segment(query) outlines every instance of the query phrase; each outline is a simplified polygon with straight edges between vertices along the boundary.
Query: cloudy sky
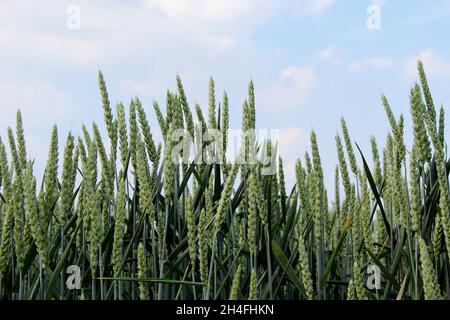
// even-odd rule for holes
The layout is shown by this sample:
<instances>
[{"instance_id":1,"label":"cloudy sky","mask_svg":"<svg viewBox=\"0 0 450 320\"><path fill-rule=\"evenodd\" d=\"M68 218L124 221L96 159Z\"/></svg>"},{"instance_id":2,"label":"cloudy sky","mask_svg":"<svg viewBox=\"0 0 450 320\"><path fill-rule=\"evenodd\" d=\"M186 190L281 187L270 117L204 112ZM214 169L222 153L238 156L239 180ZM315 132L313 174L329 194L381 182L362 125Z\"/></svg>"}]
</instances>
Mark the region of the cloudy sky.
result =
<instances>
[{"instance_id":1,"label":"cloudy sky","mask_svg":"<svg viewBox=\"0 0 450 320\"><path fill-rule=\"evenodd\" d=\"M226 89L230 99L231 127L238 128L241 120L240 112L250 78L256 84L257 128L280 130L280 142L289 176L292 172L294 159L302 156L309 147L308 137L311 130L316 130L328 183L333 175L336 158L334 140L341 116L345 116L352 137L370 155L369 137L374 134L381 143L389 127L379 97L382 92L388 96L396 114L407 113L409 89L416 79L415 64L418 57L422 58L428 72L435 101L447 107L450 103L450 43L447 38L450 27L450 0L396 0L142 0L130 1L0 0L0 136L5 140L6 127L14 125L15 112L20 107L24 118L29 154L36 157L37 166L42 167L45 160L51 125L58 124L60 140L64 141L69 129L78 135L81 123L102 122L101 101L97 86L97 70L103 70L113 105L120 101L128 104L131 97L138 95L147 109L155 135L159 134L151 105L154 98L163 104L166 88L175 88L175 75L181 76L190 102L206 107L209 76L216 80L218 99ZM380 12L380 29L368 28L367 21L372 22L373 4ZM411 122L407 116L407 135Z\"/></svg>"}]
</instances>

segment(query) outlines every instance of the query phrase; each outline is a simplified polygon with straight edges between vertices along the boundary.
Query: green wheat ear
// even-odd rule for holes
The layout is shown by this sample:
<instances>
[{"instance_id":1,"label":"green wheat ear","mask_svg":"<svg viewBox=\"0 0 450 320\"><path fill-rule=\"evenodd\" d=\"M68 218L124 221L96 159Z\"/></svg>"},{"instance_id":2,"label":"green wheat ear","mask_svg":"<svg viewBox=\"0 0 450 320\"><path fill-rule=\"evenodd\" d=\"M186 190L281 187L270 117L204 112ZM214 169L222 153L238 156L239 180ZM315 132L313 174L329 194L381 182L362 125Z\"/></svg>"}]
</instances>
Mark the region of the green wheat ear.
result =
<instances>
[{"instance_id":1,"label":"green wheat ear","mask_svg":"<svg viewBox=\"0 0 450 320\"><path fill-rule=\"evenodd\" d=\"M10 250L11 243L11 239L10 235L13 229L14 223L14 218L13 211L11 208L11 201L8 201L6 205L8 210L5 210L5 213L2 218L2 223L1 236L2 240L0 244L0 278L4 277L10 262L12 249Z\"/></svg>"},{"instance_id":2,"label":"green wheat ear","mask_svg":"<svg viewBox=\"0 0 450 320\"><path fill-rule=\"evenodd\" d=\"M22 169L20 163L18 154L15 140L13 132L11 128L9 126L8 128L8 138L10 147L10 151L12 159L12 164L16 173L17 174L21 174Z\"/></svg>"},{"instance_id":3,"label":"green wheat ear","mask_svg":"<svg viewBox=\"0 0 450 320\"><path fill-rule=\"evenodd\" d=\"M237 269L233 278L232 285L230 291L229 301L230 300L237 300L238 298L238 294L240 289L241 279L242 268L242 264L239 264Z\"/></svg>"},{"instance_id":4,"label":"green wheat ear","mask_svg":"<svg viewBox=\"0 0 450 320\"><path fill-rule=\"evenodd\" d=\"M418 149L419 153L419 158L422 164L430 161L431 157L431 151L430 144L426 130L423 116L424 118L423 112L424 108L419 85L418 86L417 82L411 91L410 100L410 109L413 121L413 125L414 143Z\"/></svg>"},{"instance_id":5,"label":"green wheat ear","mask_svg":"<svg viewBox=\"0 0 450 320\"><path fill-rule=\"evenodd\" d=\"M200 267L200 276L202 283L207 283L208 279L208 244L210 237L208 237L208 233L206 229L209 220L207 215L205 209L202 209L200 213L199 222L197 228L198 250L198 256Z\"/></svg>"},{"instance_id":6,"label":"green wheat ear","mask_svg":"<svg viewBox=\"0 0 450 320\"><path fill-rule=\"evenodd\" d=\"M256 217L257 219L256 210L256 200L255 196L257 191L256 190L256 181L255 170L251 170L254 172L250 172L249 179L249 201L247 211L248 209L247 221L248 227L247 232L249 243L249 250L251 255L256 255L257 250L256 235L257 222Z\"/></svg>"},{"instance_id":7,"label":"green wheat ear","mask_svg":"<svg viewBox=\"0 0 450 320\"><path fill-rule=\"evenodd\" d=\"M409 183L410 195L411 221L413 232L414 230L417 234L420 230L421 225L420 221L421 217L421 209L420 184L418 172L418 164L417 153L418 155L417 147L413 147L411 154L410 165L410 178Z\"/></svg>"},{"instance_id":8,"label":"green wheat ear","mask_svg":"<svg viewBox=\"0 0 450 320\"><path fill-rule=\"evenodd\" d=\"M140 190L139 189L140 202L139 204L142 212L147 214L149 216L149 220L153 221L154 217L153 202L152 196L153 192L153 180L151 179L146 150L143 142L138 140L137 147L138 151L137 156L137 177L139 182Z\"/></svg>"},{"instance_id":9,"label":"green wheat ear","mask_svg":"<svg viewBox=\"0 0 450 320\"><path fill-rule=\"evenodd\" d=\"M169 128L166 139L165 143L164 158L164 169L163 173L164 181L164 188L167 201L172 198L174 191L174 183L175 169L176 171L175 165L173 162L172 155L173 143L171 140L172 134L175 130L175 126L174 122L171 122Z\"/></svg>"},{"instance_id":10,"label":"green wheat ear","mask_svg":"<svg viewBox=\"0 0 450 320\"><path fill-rule=\"evenodd\" d=\"M4 144L0 138L0 166L2 179L3 191L3 195L6 201L0 209L2 212L1 223L1 227L0 258L0 279L4 277L9 264L11 250L10 249L11 239L10 235L12 231L14 222L13 212L11 209L10 199L12 190L11 189L11 183L7 156Z\"/></svg>"},{"instance_id":11,"label":"green wheat ear","mask_svg":"<svg viewBox=\"0 0 450 320\"><path fill-rule=\"evenodd\" d=\"M23 269L25 262L26 247L25 236L25 217L23 213L21 204L22 202L22 195L23 189L21 177L20 175L17 175L13 181L11 202L10 204L10 208L13 212L14 221L13 234L13 239L15 254L19 268Z\"/></svg>"},{"instance_id":12,"label":"green wheat ear","mask_svg":"<svg viewBox=\"0 0 450 320\"><path fill-rule=\"evenodd\" d=\"M355 290L355 285L353 279L350 279L347 289L347 300L356 300L357 298Z\"/></svg>"},{"instance_id":13,"label":"green wheat ear","mask_svg":"<svg viewBox=\"0 0 450 320\"><path fill-rule=\"evenodd\" d=\"M445 113L444 108L442 105L440 109L439 124L439 135L442 144L445 144Z\"/></svg>"},{"instance_id":14,"label":"green wheat ear","mask_svg":"<svg viewBox=\"0 0 450 320\"><path fill-rule=\"evenodd\" d=\"M344 117L341 118L341 123L343 134L344 139L349 159L350 167L355 176L356 174L357 176L357 165L356 160L353 149L352 144L347 127Z\"/></svg>"},{"instance_id":15,"label":"green wheat ear","mask_svg":"<svg viewBox=\"0 0 450 320\"><path fill-rule=\"evenodd\" d=\"M136 105L134 100L131 100L129 108L129 139L130 143L129 147L129 151L131 155L131 163L134 170L137 171L137 148L136 143L137 145L138 132L136 116Z\"/></svg>"},{"instance_id":16,"label":"green wheat ear","mask_svg":"<svg viewBox=\"0 0 450 320\"><path fill-rule=\"evenodd\" d=\"M18 147L18 156L20 164L22 169L25 170L27 166L26 161L27 163L27 156L25 140L23 127L22 116L20 111L19 109L16 115L16 131Z\"/></svg>"},{"instance_id":17,"label":"green wheat ear","mask_svg":"<svg viewBox=\"0 0 450 320\"><path fill-rule=\"evenodd\" d=\"M48 153L48 159L47 164L45 170L44 185L45 189L44 200L45 198L44 208L46 216L45 224L50 222L50 220L54 219L56 216L52 214L52 207L54 202L58 195L58 164L59 160L58 141L58 132L57 127L58 126L54 125L52 130L51 139L50 145Z\"/></svg>"},{"instance_id":18,"label":"green wheat ear","mask_svg":"<svg viewBox=\"0 0 450 320\"><path fill-rule=\"evenodd\" d=\"M252 269L250 279L250 288L248 300L256 300L257 298L257 279L256 270L254 269Z\"/></svg>"},{"instance_id":19,"label":"green wheat ear","mask_svg":"<svg viewBox=\"0 0 450 320\"><path fill-rule=\"evenodd\" d=\"M218 128L217 127L216 120L216 110L215 89L215 84L213 78L211 77L209 81L209 99L208 110L209 128L214 129Z\"/></svg>"},{"instance_id":20,"label":"green wheat ear","mask_svg":"<svg viewBox=\"0 0 450 320\"><path fill-rule=\"evenodd\" d=\"M438 300L443 299L437 282L436 275L433 265L429 256L428 248L423 239L419 239L420 248L420 252L421 272L424 282L424 292L426 300Z\"/></svg>"},{"instance_id":21,"label":"green wheat ear","mask_svg":"<svg viewBox=\"0 0 450 320\"><path fill-rule=\"evenodd\" d=\"M36 180L33 174L33 170L32 163L29 161L25 175L24 195L25 199L26 217L30 224L32 236L36 245L37 250L39 254L42 267L45 270L47 266L47 245L46 240L47 236L44 225L42 225L39 219L38 210L38 201L36 195Z\"/></svg>"},{"instance_id":22,"label":"green wheat ear","mask_svg":"<svg viewBox=\"0 0 450 320\"><path fill-rule=\"evenodd\" d=\"M376 139L373 135L370 140L371 142L372 156L374 165L373 166L373 177L377 185L377 187L381 187L383 178L380 160L377 142L376 143Z\"/></svg>"},{"instance_id":23,"label":"green wheat ear","mask_svg":"<svg viewBox=\"0 0 450 320\"><path fill-rule=\"evenodd\" d=\"M139 243L138 248L138 277L139 279L143 279L147 278L146 256L144 249L143 243ZM140 283L139 281L140 300L148 300L149 298L149 292L147 284L145 282L141 281Z\"/></svg>"},{"instance_id":24,"label":"green wheat ear","mask_svg":"<svg viewBox=\"0 0 450 320\"><path fill-rule=\"evenodd\" d=\"M164 139L166 138L166 134L168 129L168 126L159 106L157 102L155 101L153 101L153 107L156 114L157 119L159 124L162 135Z\"/></svg>"},{"instance_id":25,"label":"green wheat ear","mask_svg":"<svg viewBox=\"0 0 450 320\"><path fill-rule=\"evenodd\" d=\"M358 300L367 300L367 298L364 287L363 286L363 282L360 271L360 265L358 261L360 257L356 257L353 266L354 284L355 282L356 294Z\"/></svg>"},{"instance_id":26,"label":"green wheat ear","mask_svg":"<svg viewBox=\"0 0 450 320\"><path fill-rule=\"evenodd\" d=\"M427 107L427 110L430 117L433 122L437 121L436 120L436 113L433 100L428 84L426 74L424 68L423 63L420 59L417 64L420 80Z\"/></svg>"},{"instance_id":27,"label":"green wheat ear","mask_svg":"<svg viewBox=\"0 0 450 320\"><path fill-rule=\"evenodd\" d=\"M156 158L156 146L151 131L150 126L147 119L146 114L139 99L137 98L135 99L137 111L142 134L143 135L148 154L151 161L154 162Z\"/></svg>"},{"instance_id":28,"label":"green wheat ear","mask_svg":"<svg viewBox=\"0 0 450 320\"><path fill-rule=\"evenodd\" d=\"M100 70L98 73L98 81L101 95L104 114L104 118L108 135L110 140L112 149L112 153L115 159L117 145L117 133L114 127L114 121L112 112L109 99L105 81L104 80L103 74Z\"/></svg>"},{"instance_id":29,"label":"green wheat ear","mask_svg":"<svg viewBox=\"0 0 450 320\"><path fill-rule=\"evenodd\" d=\"M223 97L223 105L222 122L221 126L223 143L222 148L223 155L223 159L221 159L224 166L223 166L225 177L227 174L227 165L226 156L228 141L229 119L229 105L228 96L226 92L224 92Z\"/></svg>"},{"instance_id":30,"label":"green wheat ear","mask_svg":"<svg viewBox=\"0 0 450 320\"><path fill-rule=\"evenodd\" d=\"M218 232L225 218L226 211L230 201L232 189L239 167L238 161L235 160L230 173L226 180L225 185L220 198L217 211L215 216L214 227L215 233Z\"/></svg>"},{"instance_id":31,"label":"green wheat ear","mask_svg":"<svg viewBox=\"0 0 450 320\"><path fill-rule=\"evenodd\" d=\"M186 199L186 216L188 235L188 245L190 260L193 269L195 269L197 257L197 242L198 240L196 236L196 214L192 202L192 198L188 192Z\"/></svg>"},{"instance_id":32,"label":"green wheat ear","mask_svg":"<svg viewBox=\"0 0 450 320\"><path fill-rule=\"evenodd\" d=\"M73 209L72 202L74 187L75 185L76 171L74 175L74 156L73 152L75 147L73 134L69 133L66 142L66 146L64 152L61 186L60 197L60 203L59 222L61 227L63 227L65 222L67 221L68 217L72 216Z\"/></svg>"},{"instance_id":33,"label":"green wheat ear","mask_svg":"<svg viewBox=\"0 0 450 320\"><path fill-rule=\"evenodd\" d=\"M113 269L114 277L119 277L122 263L122 256L123 234L125 220L126 200L125 186L125 182L122 172L119 184L119 189L118 193L117 204L115 213L114 236L112 253L112 257Z\"/></svg>"},{"instance_id":34,"label":"green wheat ear","mask_svg":"<svg viewBox=\"0 0 450 320\"><path fill-rule=\"evenodd\" d=\"M303 284L305 288L307 297L305 297L309 300L312 300L314 298L314 294L312 282L309 267L308 258L308 254L303 237L300 233L298 240L299 246L298 245L299 259L299 265Z\"/></svg>"},{"instance_id":35,"label":"green wheat ear","mask_svg":"<svg viewBox=\"0 0 450 320\"><path fill-rule=\"evenodd\" d=\"M124 107L122 103L119 103L116 108L118 123L119 148L122 167L123 168L125 167L128 155L128 146L127 125L126 123Z\"/></svg>"},{"instance_id":36,"label":"green wheat ear","mask_svg":"<svg viewBox=\"0 0 450 320\"><path fill-rule=\"evenodd\" d=\"M248 118L249 124L249 128L254 129L256 128L256 115L255 96L254 82L251 80L249 84L248 91L248 96L249 94L248 100L248 104L249 120Z\"/></svg>"},{"instance_id":37,"label":"green wheat ear","mask_svg":"<svg viewBox=\"0 0 450 320\"><path fill-rule=\"evenodd\" d=\"M321 163L330 161L329 155L319 153L317 132L310 132L310 152L293 164L278 158L278 169L265 176L262 155L270 154L273 163L279 141L264 140L260 146L255 139L243 135L239 155L228 164L224 155L221 163L180 163L179 141L172 141L172 134L178 128L194 137L194 150L198 155L207 147L206 160L228 147L225 141L217 146L202 140L202 134L217 127L228 138L231 110L226 91L220 104L216 101L214 81L210 78L206 118L197 103L191 110L180 76L176 77L176 91L167 90L164 115L154 101L155 119L148 117L142 102L136 97L132 97L128 111L118 102L113 116L103 74L98 72L106 134L94 122L89 129L82 125L78 138L68 132L61 152L56 124L52 129L47 159L42 177L34 176L39 165L28 152L24 136L22 113L17 111L15 129L7 128L7 137L0 138L0 299L86 299L87 294L93 299L196 299L201 298L236 299L345 299L354 300L399 298L415 300L447 298L444 271L450 250L450 192L448 188L444 108L435 109L422 63L418 62L420 81L412 87L409 97L413 143L406 145L409 121L401 115L396 117L386 97L381 98L391 128L379 150L375 137L355 155L345 119L341 119L341 135L336 135L337 165L334 169L334 199L325 187L329 173ZM256 129L255 87L251 80L242 105L242 130ZM375 292L365 287L366 267L374 263L392 271L382 282L382 289ZM68 277L65 267L79 265L82 278L82 290L69 291L64 284ZM262 149L261 163L242 163L249 151ZM158 121L164 141L157 143L150 127L151 121ZM370 160L365 153L372 152ZM357 160L363 160L359 169Z\"/></svg>"},{"instance_id":38,"label":"green wheat ear","mask_svg":"<svg viewBox=\"0 0 450 320\"><path fill-rule=\"evenodd\" d=\"M10 177L9 170L8 160L5 147L0 137L0 158L1 186L3 186L3 197L4 195L6 202L9 198L11 185L11 181Z\"/></svg>"},{"instance_id":39,"label":"green wheat ear","mask_svg":"<svg viewBox=\"0 0 450 320\"><path fill-rule=\"evenodd\" d=\"M89 238L90 242L89 249L89 258L91 274L94 278L96 275L96 271L98 263L98 248L100 240L101 226L101 221L96 202L97 193L96 195L97 169L97 147L94 141L88 147L89 151L88 152L87 166L85 175L86 183L86 202L85 204L90 223L90 227Z\"/></svg>"}]
</instances>

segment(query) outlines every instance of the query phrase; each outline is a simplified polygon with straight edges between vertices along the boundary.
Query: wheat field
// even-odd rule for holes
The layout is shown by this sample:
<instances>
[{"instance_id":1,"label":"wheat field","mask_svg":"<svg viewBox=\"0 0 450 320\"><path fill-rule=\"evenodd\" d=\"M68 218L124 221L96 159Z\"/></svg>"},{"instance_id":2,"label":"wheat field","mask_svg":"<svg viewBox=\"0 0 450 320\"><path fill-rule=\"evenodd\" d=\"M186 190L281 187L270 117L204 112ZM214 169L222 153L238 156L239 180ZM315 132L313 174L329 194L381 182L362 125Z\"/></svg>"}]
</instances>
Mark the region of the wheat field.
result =
<instances>
[{"instance_id":1,"label":"wheat field","mask_svg":"<svg viewBox=\"0 0 450 320\"><path fill-rule=\"evenodd\" d=\"M229 107L226 92L220 102L215 95L214 81L210 79L208 113L204 116L200 105L189 106L180 77L175 92L168 91L164 109L156 102L146 110L138 98L132 99L126 111L122 102L112 108L102 73L98 77L107 132L101 132L96 124L82 127L82 136L76 137L69 133L64 143L59 141L57 127L53 127L44 176L37 179L33 173L34 159L27 151L22 116L18 111L15 130L8 128L0 143L0 299L11 300L45 299L94 300L226 299L237 300L377 300L396 299L400 300L445 299L450 298L450 202L448 176L450 165L445 153L444 128L444 109L435 108L423 65L418 61L418 82L410 91L410 115L413 125L413 146L404 145L404 116L393 114L387 98L381 98L391 129L382 145L371 139L372 150L361 150L351 137L343 117L341 122L342 132L335 137L337 154L325 156L336 158L335 189L326 191L318 142L313 131L310 136L311 150L295 163L295 187L287 189L282 155L276 158L277 141L258 141L253 135L243 135L240 152L235 159L228 159ZM242 109L242 131L247 132L256 129L255 89L251 82ZM148 121L148 117L156 117L164 142L156 143ZM217 130L224 137L220 144L199 138ZM180 130L191 138L189 145L172 137ZM276 169L267 175L267 165ZM262 160L265 156L272 160L269 164ZM57 152L63 143L63 155ZM187 149L177 150L180 143Z\"/></svg>"}]
</instances>

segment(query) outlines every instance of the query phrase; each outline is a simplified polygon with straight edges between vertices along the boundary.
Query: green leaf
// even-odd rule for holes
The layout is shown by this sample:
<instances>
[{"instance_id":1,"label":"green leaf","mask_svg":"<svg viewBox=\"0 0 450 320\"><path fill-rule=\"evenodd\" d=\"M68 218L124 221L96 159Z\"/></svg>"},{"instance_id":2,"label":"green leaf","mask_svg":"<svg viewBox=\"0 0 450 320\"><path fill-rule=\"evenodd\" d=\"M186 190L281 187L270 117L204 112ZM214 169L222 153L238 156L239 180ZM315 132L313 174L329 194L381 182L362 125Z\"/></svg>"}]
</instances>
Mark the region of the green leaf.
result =
<instances>
[{"instance_id":1,"label":"green leaf","mask_svg":"<svg viewBox=\"0 0 450 320\"><path fill-rule=\"evenodd\" d=\"M81 227L83 219L80 219L80 222L75 229L73 234L69 241L66 245L66 247L55 269L51 275L49 283L46 292L45 299L47 300L52 298L55 286L60 277L60 273L69 255L71 248L72 250L72 245L76 238L77 233Z\"/></svg>"},{"instance_id":2,"label":"green leaf","mask_svg":"<svg viewBox=\"0 0 450 320\"><path fill-rule=\"evenodd\" d=\"M327 281L333 265L337 256L337 255L341 248L344 242L347 235L347 233L351 225L351 220L348 220L344 227L342 234L341 234L339 239L338 244L334 250L328 262L324 272L322 276L321 286L323 287L324 285Z\"/></svg>"},{"instance_id":3,"label":"green leaf","mask_svg":"<svg viewBox=\"0 0 450 320\"><path fill-rule=\"evenodd\" d=\"M304 298L306 298L307 297L305 288L300 280L297 276L297 274L293 269L289 263L287 258L286 257L278 244L275 240L272 240L272 249L274 256L283 269L285 271L289 278L294 284Z\"/></svg>"},{"instance_id":4,"label":"green leaf","mask_svg":"<svg viewBox=\"0 0 450 320\"><path fill-rule=\"evenodd\" d=\"M192 286L205 286L205 284L198 282L186 281L174 280L170 279L150 278L144 278L122 277L99 277L96 279L101 280L123 281L134 282L142 282L155 283L174 284Z\"/></svg>"},{"instance_id":5,"label":"green leaf","mask_svg":"<svg viewBox=\"0 0 450 320\"><path fill-rule=\"evenodd\" d=\"M359 151L363 161L365 173L375 198L381 213L386 230L388 235L392 234L391 233L391 228L387 219L386 213L385 213L383 205L373 177L369 168L362 152L358 144L356 143L355 143Z\"/></svg>"}]
</instances>

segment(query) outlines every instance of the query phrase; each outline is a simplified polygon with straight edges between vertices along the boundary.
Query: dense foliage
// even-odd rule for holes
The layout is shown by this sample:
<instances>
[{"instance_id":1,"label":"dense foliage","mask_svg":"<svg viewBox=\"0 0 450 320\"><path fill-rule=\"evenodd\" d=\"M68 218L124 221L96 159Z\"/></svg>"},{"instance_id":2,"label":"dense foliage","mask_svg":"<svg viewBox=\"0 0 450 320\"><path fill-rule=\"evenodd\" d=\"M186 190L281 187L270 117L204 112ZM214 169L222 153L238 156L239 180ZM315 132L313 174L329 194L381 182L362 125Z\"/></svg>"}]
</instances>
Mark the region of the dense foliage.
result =
<instances>
[{"instance_id":1,"label":"dense foliage","mask_svg":"<svg viewBox=\"0 0 450 320\"><path fill-rule=\"evenodd\" d=\"M216 128L226 139L229 128L229 108L226 92L220 105L215 96L214 81L210 80L208 115L204 116L199 105L191 109L178 76L176 93L168 90L164 114L156 101L153 106L164 141L163 145L155 143L147 118L149 114L137 98L132 99L126 118L124 105L120 103L112 110L103 76L98 73L107 134L104 138L95 123L89 128L82 126L82 136L78 137L68 134L62 155L58 154L59 145L57 127L53 128L45 172L40 185L36 184L31 157L27 153L21 115L18 111L15 133L10 127L0 143L0 298L5 299L448 299L450 295L450 201L448 179L450 164L445 155L444 126L444 109L435 108L423 67L418 63L420 81L410 92L410 109L413 122L414 144L408 147L404 143L404 117L394 115L385 96L382 100L391 129L381 150L372 137L372 156L368 157L350 137L346 124L342 118L342 136L336 136L337 158L335 190L326 192L316 133L311 132L311 151L296 162L296 184L292 190L286 190L282 158L278 158L275 172L267 175L264 162L240 161L255 151L259 156L276 154L276 141L257 141L252 135L243 135L241 152L230 164L225 157L227 143L216 144L197 138ZM256 109L253 83L249 84L248 99L243 104L242 127L244 131L255 129ZM180 128L193 137L191 153L205 157L202 162L188 159L186 150L176 151L178 140L171 139ZM76 270L80 270L80 289L76 282ZM372 276L380 271L379 287Z\"/></svg>"}]
</instances>

